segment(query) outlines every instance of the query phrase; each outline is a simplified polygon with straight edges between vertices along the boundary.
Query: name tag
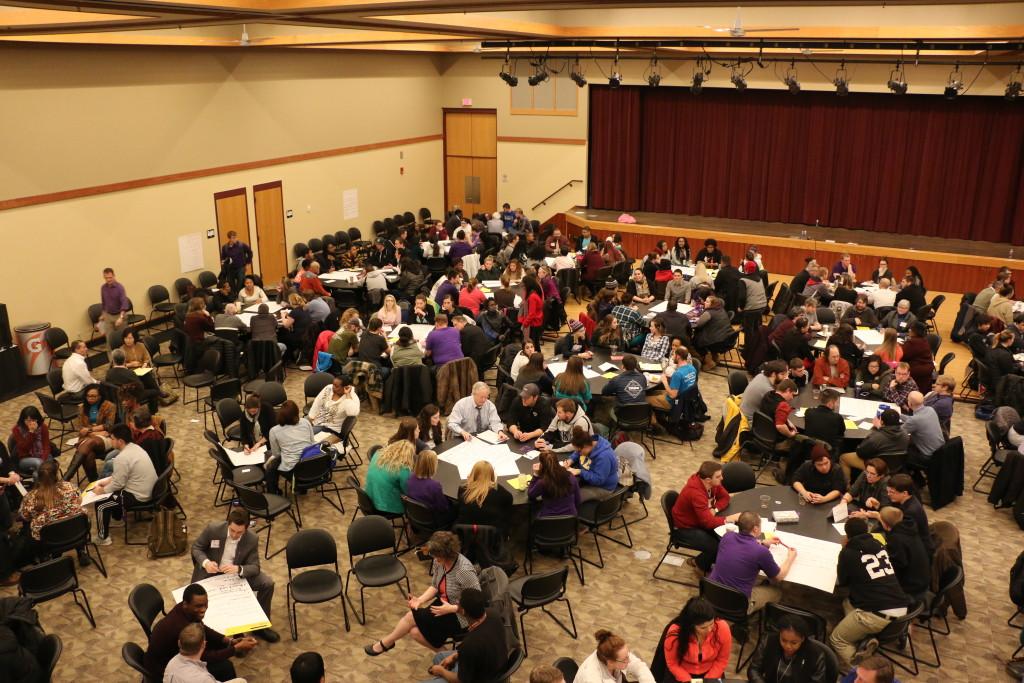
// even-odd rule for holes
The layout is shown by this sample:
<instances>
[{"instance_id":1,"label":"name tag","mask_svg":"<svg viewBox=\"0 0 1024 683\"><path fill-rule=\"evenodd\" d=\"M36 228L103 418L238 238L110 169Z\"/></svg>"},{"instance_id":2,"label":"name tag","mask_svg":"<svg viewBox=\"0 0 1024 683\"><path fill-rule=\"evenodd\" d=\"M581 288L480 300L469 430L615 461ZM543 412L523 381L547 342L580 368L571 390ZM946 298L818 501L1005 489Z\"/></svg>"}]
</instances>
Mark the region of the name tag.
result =
<instances>
[{"instance_id":1,"label":"name tag","mask_svg":"<svg viewBox=\"0 0 1024 683\"><path fill-rule=\"evenodd\" d=\"M215 539L211 541L211 548L214 549L220 548L221 543L219 540Z\"/></svg>"}]
</instances>

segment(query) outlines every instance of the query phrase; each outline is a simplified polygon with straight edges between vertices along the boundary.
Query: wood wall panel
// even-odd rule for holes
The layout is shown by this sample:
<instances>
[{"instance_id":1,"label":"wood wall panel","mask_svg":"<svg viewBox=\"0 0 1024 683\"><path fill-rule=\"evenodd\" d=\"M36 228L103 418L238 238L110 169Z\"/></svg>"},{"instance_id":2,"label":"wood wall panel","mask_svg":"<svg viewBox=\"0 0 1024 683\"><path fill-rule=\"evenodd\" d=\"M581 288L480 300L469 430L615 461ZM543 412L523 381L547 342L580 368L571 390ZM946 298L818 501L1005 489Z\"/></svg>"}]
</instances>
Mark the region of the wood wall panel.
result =
<instances>
[{"instance_id":1,"label":"wood wall panel","mask_svg":"<svg viewBox=\"0 0 1024 683\"><path fill-rule=\"evenodd\" d=\"M929 290L948 292L977 292L989 284L1000 267L1008 265L1012 268L1020 263L998 258L905 249L889 249L867 245L839 245L821 241L739 234L701 229L679 228L587 220L570 213L562 213L568 234L577 235L583 225L589 226L594 234L602 238L616 232L622 235L624 247L630 255L639 258L650 251L661 238L671 243L678 236L686 236L694 254L701 248L705 239L712 237L716 239L721 250L738 262L750 245L757 245L769 272L780 274L794 274L804 267L806 257L813 256L822 264L830 268L845 253L850 253L855 267L863 279L867 279L876 267L879 257L886 256L891 270L899 277L907 266L913 264L919 269Z\"/></svg>"},{"instance_id":2,"label":"wood wall panel","mask_svg":"<svg viewBox=\"0 0 1024 683\"><path fill-rule=\"evenodd\" d=\"M445 122L444 129L445 133L446 155L473 157L473 133L472 114L446 113L444 118Z\"/></svg>"}]
</instances>

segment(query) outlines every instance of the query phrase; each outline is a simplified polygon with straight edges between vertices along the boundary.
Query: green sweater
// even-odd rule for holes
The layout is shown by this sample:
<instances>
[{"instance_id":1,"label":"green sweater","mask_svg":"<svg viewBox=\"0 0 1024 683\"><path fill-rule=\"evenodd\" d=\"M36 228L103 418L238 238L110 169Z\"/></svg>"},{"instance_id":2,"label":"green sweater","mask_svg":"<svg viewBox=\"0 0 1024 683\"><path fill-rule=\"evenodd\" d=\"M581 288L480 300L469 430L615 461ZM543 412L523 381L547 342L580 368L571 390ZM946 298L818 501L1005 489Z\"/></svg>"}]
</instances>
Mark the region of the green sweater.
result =
<instances>
[{"instance_id":1,"label":"green sweater","mask_svg":"<svg viewBox=\"0 0 1024 683\"><path fill-rule=\"evenodd\" d=\"M358 347L358 338L356 334L347 330L345 332L333 336L328 345L328 351L342 366L348 362L350 350Z\"/></svg>"},{"instance_id":2,"label":"green sweater","mask_svg":"<svg viewBox=\"0 0 1024 683\"><path fill-rule=\"evenodd\" d=\"M407 491L407 483L411 473L411 469L403 468L396 473L388 472L376 466L376 454L368 467L364 488L379 511L397 514L404 514L404 505L400 497Z\"/></svg>"}]
</instances>

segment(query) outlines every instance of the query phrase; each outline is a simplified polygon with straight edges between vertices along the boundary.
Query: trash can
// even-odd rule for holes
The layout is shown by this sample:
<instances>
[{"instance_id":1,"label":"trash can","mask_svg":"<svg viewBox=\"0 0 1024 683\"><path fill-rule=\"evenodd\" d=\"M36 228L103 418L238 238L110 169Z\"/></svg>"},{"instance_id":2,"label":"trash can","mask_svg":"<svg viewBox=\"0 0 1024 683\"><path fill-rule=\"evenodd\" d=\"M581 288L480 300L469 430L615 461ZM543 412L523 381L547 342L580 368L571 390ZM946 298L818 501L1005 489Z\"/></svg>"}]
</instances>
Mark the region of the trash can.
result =
<instances>
[{"instance_id":1,"label":"trash can","mask_svg":"<svg viewBox=\"0 0 1024 683\"><path fill-rule=\"evenodd\" d=\"M46 375L50 367L53 352L45 342L44 337L45 331L51 327L50 322L35 322L17 326L14 331L25 365L27 375L32 376Z\"/></svg>"}]
</instances>

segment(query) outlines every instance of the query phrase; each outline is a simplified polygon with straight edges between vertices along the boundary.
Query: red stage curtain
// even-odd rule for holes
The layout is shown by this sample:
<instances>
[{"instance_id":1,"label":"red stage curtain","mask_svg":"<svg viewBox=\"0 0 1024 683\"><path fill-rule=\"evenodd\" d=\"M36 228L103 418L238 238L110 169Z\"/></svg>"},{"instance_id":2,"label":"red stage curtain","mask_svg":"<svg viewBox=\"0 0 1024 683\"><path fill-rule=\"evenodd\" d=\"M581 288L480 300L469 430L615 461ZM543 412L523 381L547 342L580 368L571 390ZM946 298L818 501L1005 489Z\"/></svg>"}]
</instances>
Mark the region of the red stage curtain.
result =
<instances>
[{"instance_id":1,"label":"red stage curtain","mask_svg":"<svg viewBox=\"0 0 1024 683\"><path fill-rule=\"evenodd\" d=\"M598 209L637 210L774 222L813 224L916 235L1010 242L1024 234L1024 108L996 97L963 97L951 102L937 96L909 96L857 93L842 99L830 93L749 91L707 90L695 97L686 88L590 87L590 205Z\"/></svg>"}]
</instances>

